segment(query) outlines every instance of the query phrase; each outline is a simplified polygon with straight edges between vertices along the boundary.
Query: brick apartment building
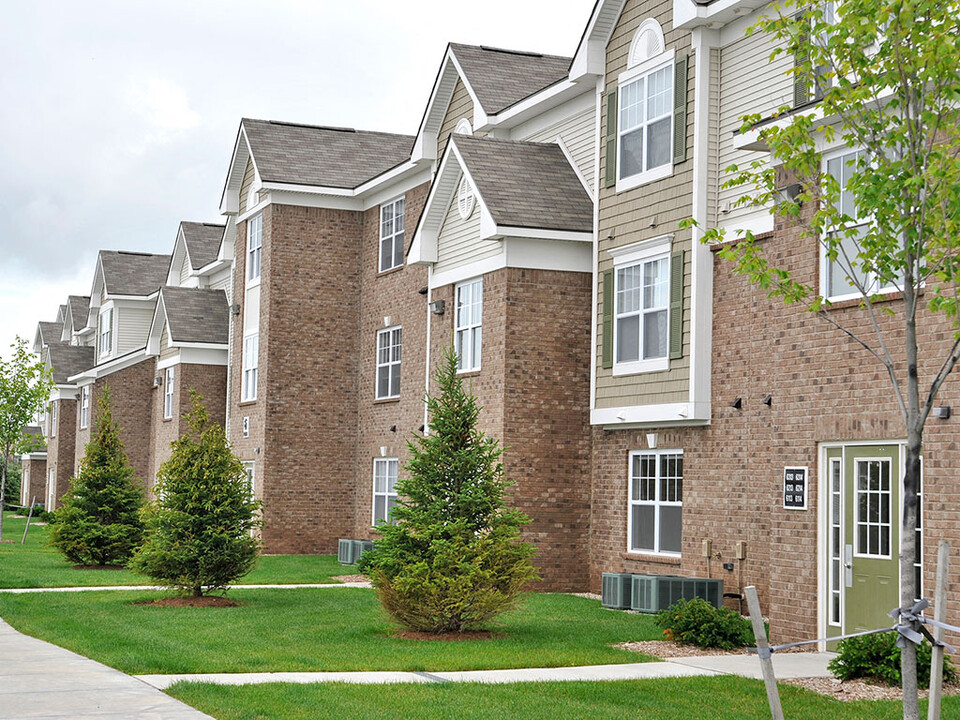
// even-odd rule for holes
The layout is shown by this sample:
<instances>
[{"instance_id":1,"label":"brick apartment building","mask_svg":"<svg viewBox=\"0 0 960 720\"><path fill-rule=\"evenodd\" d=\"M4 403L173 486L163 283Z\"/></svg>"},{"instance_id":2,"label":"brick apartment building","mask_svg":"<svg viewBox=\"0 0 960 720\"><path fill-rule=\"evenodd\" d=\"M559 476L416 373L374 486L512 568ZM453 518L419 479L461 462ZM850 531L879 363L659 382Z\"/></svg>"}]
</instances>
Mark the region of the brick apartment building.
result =
<instances>
[{"instance_id":1,"label":"brick apartment building","mask_svg":"<svg viewBox=\"0 0 960 720\"><path fill-rule=\"evenodd\" d=\"M572 59L454 44L448 46L415 137L248 119L241 123L221 200L222 228L184 224L163 274L130 292L150 314L133 354L97 356L96 369L67 379L82 388L129 369L142 438L131 443L148 480L176 432L190 376L221 401L228 434L265 506L263 539L268 552L333 552L338 537L371 538L376 522L388 521L409 438L429 425L421 402L440 352L453 342L460 354L462 375L483 404L482 427L503 443L515 503L534 519L525 535L538 546L544 588L597 590L604 571L721 578L728 593L756 584L776 638L816 637L874 625L897 601L898 490L906 435L879 368L864 362L847 339L820 319L767 298L700 242L700 230L680 229L681 219L761 235L778 260L833 301L830 313L857 328L857 301L837 279L843 275L791 222L762 207L738 204L737 190L724 187L724 167L769 158L755 132L739 132L741 115L811 105L790 77L791 57L770 60L771 40L747 31L763 3L690 0L598 0ZM937 539L955 538L959 523L949 470L958 461L950 419L931 422L924 447L920 576L929 588ZM95 281L87 322L71 319L72 298L57 320L72 330L43 327L37 332L96 347L109 301ZM824 144L825 171L844 162L851 149ZM867 523L853 509L866 496L885 511ZM953 332L947 322L922 339L936 352ZM959 393L952 379L942 389L942 405L951 406ZM891 294L887 332L894 332L900 308ZM802 489L785 498L787 474L802 478ZM111 287L119 313L131 297Z\"/></svg>"}]
</instances>

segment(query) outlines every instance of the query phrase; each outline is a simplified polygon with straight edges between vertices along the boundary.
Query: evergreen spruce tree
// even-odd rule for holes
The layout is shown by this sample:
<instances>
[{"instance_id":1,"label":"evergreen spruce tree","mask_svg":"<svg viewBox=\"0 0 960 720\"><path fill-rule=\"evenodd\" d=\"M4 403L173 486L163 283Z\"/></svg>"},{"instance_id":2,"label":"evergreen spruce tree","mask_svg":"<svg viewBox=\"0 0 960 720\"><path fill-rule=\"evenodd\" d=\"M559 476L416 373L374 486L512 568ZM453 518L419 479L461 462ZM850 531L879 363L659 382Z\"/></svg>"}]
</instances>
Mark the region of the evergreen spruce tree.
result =
<instances>
[{"instance_id":1,"label":"evergreen spruce tree","mask_svg":"<svg viewBox=\"0 0 960 720\"><path fill-rule=\"evenodd\" d=\"M257 516L259 504L253 497L243 465L229 447L222 426L211 423L200 396L191 392L192 408L188 416L189 432L172 443L172 456L159 468L157 486L158 500L145 508L146 540L129 564L130 569L197 598L212 590L225 590L232 581L248 573L259 558L260 544L251 532L260 525Z\"/></svg>"},{"instance_id":2,"label":"evergreen spruce tree","mask_svg":"<svg viewBox=\"0 0 960 720\"><path fill-rule=\"evenodd\" d=\"M526 584L538 577L531 561L535 548L519 540L521 527L531 520L521 512L506 506L504 494L506 486L499 444L476 429L480 409L473 395L465 391L457 372L457 357L452 348L447 350L435 375L440 395L426 398L431 420L429 434L408 444L411 457L405 468L408 476L397 481L398 503L392 511L393 524L377 526L380 536L373 551L365 554L360 567L369 575L385 609L401 624L413 630L440 634L479 629L494 616L516 605Z\"/></svg>"},{"instance_id":3,"label":"evergreen spruce tree","mask_svg":"<svg viewBox=\"0 0 960 720\"><path fill-rule=\"evenodd\" d=\"M126 563L142 540L143 525L139 515L144 502L143 489L126 457L118 426L112 417L109 388L105 386L98 400L98 417L95 432L85 451L78 475L70 480L70 488L54 513L49 542L75 564L87 566L122 565Z\"/></svg>"}]
</instances>

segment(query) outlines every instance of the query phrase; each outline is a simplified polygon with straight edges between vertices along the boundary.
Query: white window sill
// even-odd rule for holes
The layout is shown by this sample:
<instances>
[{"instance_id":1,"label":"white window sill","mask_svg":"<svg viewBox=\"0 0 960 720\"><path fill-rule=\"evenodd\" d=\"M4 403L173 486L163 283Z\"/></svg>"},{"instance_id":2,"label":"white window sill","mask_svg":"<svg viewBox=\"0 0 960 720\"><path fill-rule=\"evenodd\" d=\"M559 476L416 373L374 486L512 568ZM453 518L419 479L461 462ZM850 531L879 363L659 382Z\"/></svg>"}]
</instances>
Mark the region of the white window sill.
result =
<instances>
[{"instance_id":1,"label":"white window sill","mask_svg":"<svg viewBox=\"0 0 960 720\"><path fill-rule=\"evenodd\" d=\"M245 287L246 289L250 289L254 287L258 287L261 283L261 275L252 280L247 280Z\"/></svg>"},{"instance_id":2,"label":"white window sill","mask_svg":"<svg viewBox=\"0 0 960 720\"><path fill-rule=\"evenodd\" d=\"M653 372L657 372L669 370L669 359L667 357L654 359L623 363L615 363L612 369L612 376L621 376Z\"/></svg>"},{"instance_id":3,"label":"white window sill","mask_svg":"<svg viewBox=\"0 0 960 720\"><path fill-rule=\"evenodd\" d=\"M618 178L616 185L616 192L622 192L628 190L659 180L672 176L673 172L673 163L670 162L666 164L646 171L642 173L624 178Z\"/></svg>"}]
</instances>

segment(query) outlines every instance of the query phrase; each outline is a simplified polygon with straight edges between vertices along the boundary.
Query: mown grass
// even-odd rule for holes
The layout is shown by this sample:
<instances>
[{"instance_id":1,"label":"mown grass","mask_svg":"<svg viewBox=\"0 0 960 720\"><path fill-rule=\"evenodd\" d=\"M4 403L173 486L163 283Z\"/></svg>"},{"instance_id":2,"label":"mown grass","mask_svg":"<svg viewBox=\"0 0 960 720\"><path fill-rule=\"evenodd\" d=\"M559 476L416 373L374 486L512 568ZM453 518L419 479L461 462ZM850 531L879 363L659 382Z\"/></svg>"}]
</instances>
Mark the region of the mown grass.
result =
<instances>
[{"instance_id":1,"label":"mown grass","mask_svg":"<svg viewBox=\"0 0 960 720\"><path fill-rule=\"evenodd\" d=\"M351 588L308 589L234 590L229 596L243 605L232 608L159 607L132 603L159 597L158 591L93 591L78 593L0 594L0 616L21 632L52 642L131 674L164 673L371 670L435 671L583 665L636 662L646 658L610 646L619 642L660 637L651 617L606 610L595 600L565 595L539 594L529 596L521 607L500 617L495 639L446 642L399 639L371 590Z\"/></svg>"},{"instance_id":2,"label":"mown grass","mask_svg":"<svg viewBox=\"0 0 960 720\"><path fill-rule=\"evenodd\" d=\"M246 685L237 687L181 682L169 688L168 693L220 720L311 720L315 718L336 718L340 720L379 720L386 717L440 720L557 720L561 718L684 720L767 720L770 715L762 682L727 676L614 682L529 683L508 685L455 684L365 686L336 684L293 685L289 684ZM784 715L792 720L893 720L902 717L902 705L892 701L861 701L844 703L790 686L780 686ZM947 697L943 706L943 718L960 717L960 697ZM926 717L925 702L921 715Z\"/></svg>"},{"instance_id":3,"label":"mown grass","mask_svg":"<svg viewBox=\"0 0 960 720\"><path fill-rule=\"evenodd\" d=\"M0 588L81 587L154 584L151 579L136 575L125 569L77 569L53 548L47 546L47 526L31 524L25 545L20 544L26 522L25 518L14 517L12 513L4 513L3 538L13 543L0 543ZM355 573L352 567L340 565L334 555L284 555L280 556L262 556L252 572L237 582L244 584L307 584L335 582L332 576Z\"/></svg>"}]
</instances>

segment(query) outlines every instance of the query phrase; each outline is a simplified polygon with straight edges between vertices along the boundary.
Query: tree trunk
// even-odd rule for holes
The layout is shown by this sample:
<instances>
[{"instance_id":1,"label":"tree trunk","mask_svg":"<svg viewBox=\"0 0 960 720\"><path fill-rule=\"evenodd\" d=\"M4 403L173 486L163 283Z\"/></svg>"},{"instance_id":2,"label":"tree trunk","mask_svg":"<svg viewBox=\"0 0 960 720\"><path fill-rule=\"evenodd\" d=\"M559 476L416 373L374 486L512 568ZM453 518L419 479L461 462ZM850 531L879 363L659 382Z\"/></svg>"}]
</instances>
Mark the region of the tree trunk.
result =
<instances>
[{"instance_id":1,"label":"tree trunk","mask_svg":"<svg viewBox=\"0 0 960 720\"><path fill-rule=\"evenodd\" d=\"M921 434L912 427L908 432L908 440L906 466L903 482L904 505L901 532L900 574L901 586L901 612L907 612L912 608L918 595L915 579L915 564L919 549L916 545L916 531L918 512L917 492L920 478L920 466ZM917 668L917 646L911 642L907 641L901 651L901 664L903 699L903 720L919 720L919 710ZM918 623L914 622L910 624L914 630L918 630Z\"/></svg>"},{"instance_id":2,"label":"tree trunk","mask_svg":"<svg viewBox=\"0 0 960 720\"><path fill-rule=\"evenodd\" d=\"M5 449L3 457L3 466L0 470L0 542L2 542L3 518L3 506L5 495L7 476L7 469L9 452Z\"/></svg>"}]
</instances>

